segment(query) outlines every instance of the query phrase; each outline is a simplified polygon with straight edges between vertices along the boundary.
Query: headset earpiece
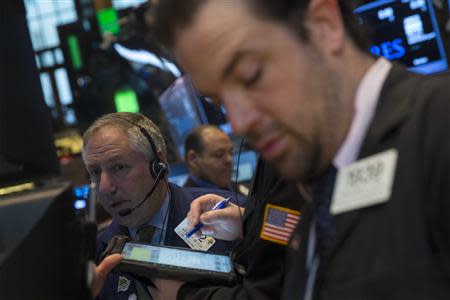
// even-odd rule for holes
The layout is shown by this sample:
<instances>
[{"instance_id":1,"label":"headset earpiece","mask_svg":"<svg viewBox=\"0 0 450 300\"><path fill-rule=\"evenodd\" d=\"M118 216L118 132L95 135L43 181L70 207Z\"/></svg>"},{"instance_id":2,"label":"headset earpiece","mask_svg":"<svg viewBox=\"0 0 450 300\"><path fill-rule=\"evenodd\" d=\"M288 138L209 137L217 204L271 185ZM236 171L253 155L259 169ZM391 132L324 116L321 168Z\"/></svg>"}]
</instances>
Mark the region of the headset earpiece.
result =
<instances>
[{"instance_id":1,"label":"headset earpiece","mask_svg":"<svg viewBox=\"0 0 450 300\"><path fill-rule=\"evenodd\" d=\"M162 170L163 173L159 176L164 176L168 169L167 165L158 157L158 154L156 146L152 138L145 128L137 124L133 123L135 125L140 129L141 133L145 136L149 143L153 153L155 157L149 164L149 169L151 174L154 179L156 179L158 175Z\"/></svg>"},{"instance_id":2,"label":"headset earpiece","mask_svg":"<svg viewBox=\"0 0 450 300\"><path fill-rule=\"evenodd\" d=\"M154 179L158 176L164 176L167 172L168 168L166 164L161 159L157 158L150 162L150 172L152 176Z\"/></svg>"}]
</instances>

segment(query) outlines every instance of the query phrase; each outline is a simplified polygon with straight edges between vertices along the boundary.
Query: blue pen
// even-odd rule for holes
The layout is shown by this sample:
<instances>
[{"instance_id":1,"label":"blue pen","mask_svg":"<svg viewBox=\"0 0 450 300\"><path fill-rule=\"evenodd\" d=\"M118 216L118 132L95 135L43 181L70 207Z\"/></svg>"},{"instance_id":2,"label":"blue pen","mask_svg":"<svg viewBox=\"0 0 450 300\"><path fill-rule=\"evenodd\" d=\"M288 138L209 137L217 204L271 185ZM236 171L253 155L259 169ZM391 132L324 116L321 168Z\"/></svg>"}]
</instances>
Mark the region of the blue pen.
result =
<instances>
[{"instance_id":1,"label":"blue pen","mask_svg":"<svg viewBox=\"0 0 450 300\"><path fill-rule=\"evenodd\" d=\"M217 203L211 210L213 210L222 209L226 207L231 198L231 196ZM193 234L203 227L205 225L201 222L200 222L194 226L185 236L186 238L190 238Z\"/></svg>"}]
</instances>

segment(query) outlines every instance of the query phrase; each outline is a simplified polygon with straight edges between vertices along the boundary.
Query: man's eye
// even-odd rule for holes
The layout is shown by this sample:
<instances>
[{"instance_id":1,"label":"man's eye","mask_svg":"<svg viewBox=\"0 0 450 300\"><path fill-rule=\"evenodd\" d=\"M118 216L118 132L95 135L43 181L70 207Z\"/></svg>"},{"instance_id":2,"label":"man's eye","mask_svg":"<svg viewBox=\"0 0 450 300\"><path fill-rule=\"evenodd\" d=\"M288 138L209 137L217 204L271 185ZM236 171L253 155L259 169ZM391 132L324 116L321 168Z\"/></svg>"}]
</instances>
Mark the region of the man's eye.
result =
<instances>
[{"instance_id":1,"label":"man's eye","mask_svg":"<svg viewBox=\"0 0 450 300\"><path fill-rule=\"evenodd\" d=\"M113 172L118 175L125 175L129 169L129 166L128 166L124 164L117 164L113 166L112 169Z\"/></svg>"},{"instance_id":2,"label":"man's eye","mask_svg":"<svg viewBox=\"0 0 450 300\"><path fill-rule=\"evenodd\" d=\"M254 72L250 78L244 80L244 84L246 87L250 87L254 85L260 80L262 73L262 69L260 68Z\"/></svg>"},{"instance_id":3,"label":"man's eye","mask_svg":"<svg viewBox=\"0 0 450 300\"><path fill-rule=\"evenodd\" d=\"M120 171L125 169L125 165L121 164L116 164L118 165L114 165L113 170L116 171Z\"/></svg>"},{"instance_id":4,"label":"man's eye","mask_svg":"<svg viewBox=\"0 0 450 300\"><path fill-rule=\"evenodd\" d=\"M217 151L219 152L215 152L214 155L216 158L220 158L224 156L225 154L225 152L223 151Z\"/></svg>"}]
</instances>

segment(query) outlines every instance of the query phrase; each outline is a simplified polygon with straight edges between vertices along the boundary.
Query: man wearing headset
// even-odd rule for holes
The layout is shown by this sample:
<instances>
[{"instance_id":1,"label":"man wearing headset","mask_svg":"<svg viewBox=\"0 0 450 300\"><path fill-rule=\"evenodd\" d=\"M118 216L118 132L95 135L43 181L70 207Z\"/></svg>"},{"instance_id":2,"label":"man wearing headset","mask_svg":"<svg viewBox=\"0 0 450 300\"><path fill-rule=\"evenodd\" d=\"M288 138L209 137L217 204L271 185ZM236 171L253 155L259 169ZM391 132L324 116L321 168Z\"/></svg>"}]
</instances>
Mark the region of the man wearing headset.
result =
<instances>
[{"instance_id":1,"label":"man wearing headset","mask_svg":"<svg viewBox=\"0 0 450 300\"><path fill-rule=\"evenodd\" d=\"M179 187L167 181L168 168L166 160L166 148L164 140L157 126L143 115L132 113L113 113L101 117L90 126L83 136L83 159L92 182L96 184L98 198L104 208L112 217L113 221L106 229L99 234L97 241L96 259L98 264L101 255L111 238L116 235L126 235L133 239L155 244L162 244L181 247L187 247L186 243L174 232L174 228L183 221L190 207L190 202L200 195L213 192L223 196L228 196L229 192L209 189L189 189ZM107 275L105 284L97 299L151 299L147 289L146 285L124 274L116 273ZM232 242L216 241L209 251L226 253L233 246Z\"/></svg>"}]
</instances>

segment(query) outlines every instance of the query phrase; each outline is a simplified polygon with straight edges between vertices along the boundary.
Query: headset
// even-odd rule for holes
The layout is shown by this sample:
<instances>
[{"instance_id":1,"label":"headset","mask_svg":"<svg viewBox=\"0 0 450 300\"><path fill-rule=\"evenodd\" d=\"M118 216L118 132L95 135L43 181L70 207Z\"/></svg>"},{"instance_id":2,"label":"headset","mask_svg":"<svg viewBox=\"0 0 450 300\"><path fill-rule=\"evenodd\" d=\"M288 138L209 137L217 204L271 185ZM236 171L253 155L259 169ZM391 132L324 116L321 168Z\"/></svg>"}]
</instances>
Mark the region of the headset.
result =
<instances>
[{"instance_id":1,"label":"headset","mask_svg":"<svg viewBox=\"0 0 450 300\"><path fill-rule=\"evenodd\" d=\"M124 118L117 118L129 123L138 128L142 134L147 140L153 153L154 153L155 158L149 162L149 167L150 173L154 181L154 182L150 190L145 197L138 205L133 208L127 208L123 209L118 212L119 216L124 217L132 213L136 209L142 205L153 193L160 180L166 175L168 171L168 167L166 163L160 159L158 155L156 146L150 134L145 128L138 124L134 122Z\"/></svg>"}]
</instances>

